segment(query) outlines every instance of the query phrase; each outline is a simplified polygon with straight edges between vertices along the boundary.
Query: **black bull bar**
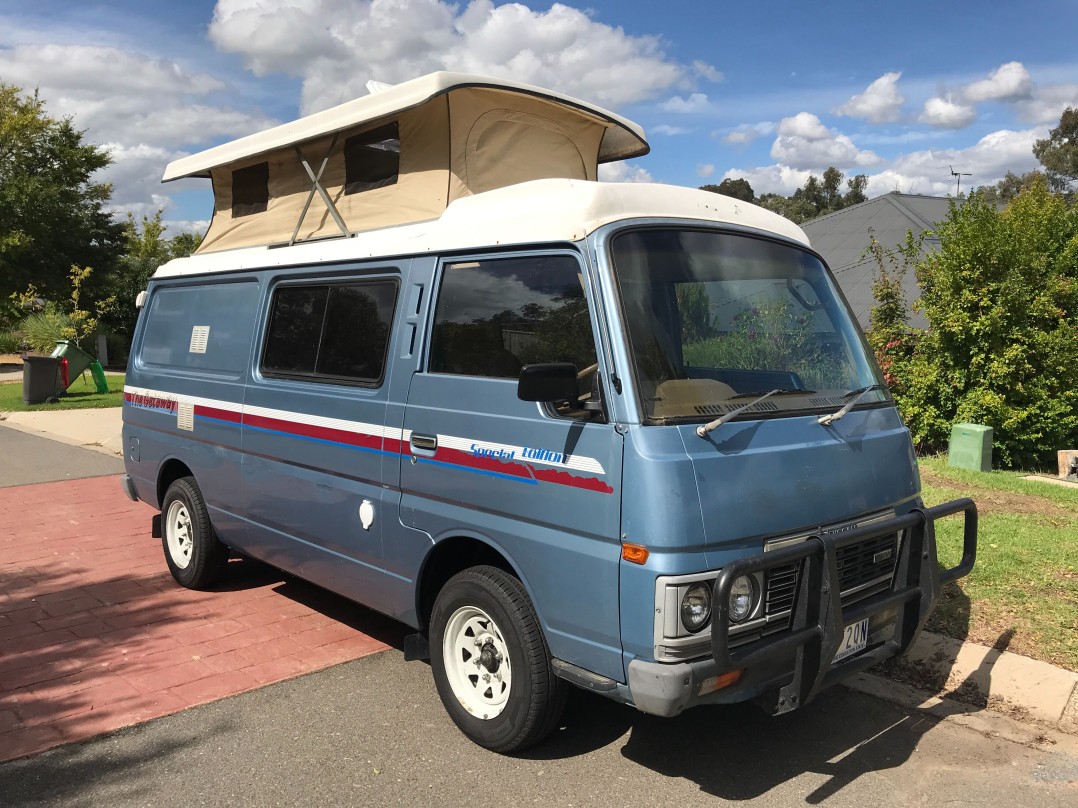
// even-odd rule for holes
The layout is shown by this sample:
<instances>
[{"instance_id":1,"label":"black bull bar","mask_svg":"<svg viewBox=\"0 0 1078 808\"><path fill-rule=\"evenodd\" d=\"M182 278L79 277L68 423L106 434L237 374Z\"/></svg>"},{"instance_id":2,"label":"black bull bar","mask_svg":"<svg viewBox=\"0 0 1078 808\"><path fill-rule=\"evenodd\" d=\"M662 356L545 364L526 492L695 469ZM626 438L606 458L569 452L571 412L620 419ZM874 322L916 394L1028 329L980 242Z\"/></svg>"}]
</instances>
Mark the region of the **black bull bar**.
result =
<instances>
[{"instance_id":1,"label":"black bull bar","mask_svg":"<svg viewBox=\"0 0 1078 808\"><path fill-rule=\"evenodd\" d=\"M969 574L975 564L977 537L977 509L972 499L964 498L932 507L916 509L905 515L840 533L813 535L801 543L732 562L721 570L714 587L712 653L721 674L794 657L793 681L778 690L771 711L784 714L807 703L821 691L884 660L905 652L917 637L938 601L942 585ZM729 597L736 578L795 563L801 565L788 629L731 649L729 642ZM841 601L837 552L844 548L903 530L891 588L844 608ZM831 662L841 643L846 627L887 609L895 609L895 627L890 638L836 664ZM942 572L938 567L934 520L961 512L964 516L963 558L957 566Z\"/></svg>"}]
</instances>

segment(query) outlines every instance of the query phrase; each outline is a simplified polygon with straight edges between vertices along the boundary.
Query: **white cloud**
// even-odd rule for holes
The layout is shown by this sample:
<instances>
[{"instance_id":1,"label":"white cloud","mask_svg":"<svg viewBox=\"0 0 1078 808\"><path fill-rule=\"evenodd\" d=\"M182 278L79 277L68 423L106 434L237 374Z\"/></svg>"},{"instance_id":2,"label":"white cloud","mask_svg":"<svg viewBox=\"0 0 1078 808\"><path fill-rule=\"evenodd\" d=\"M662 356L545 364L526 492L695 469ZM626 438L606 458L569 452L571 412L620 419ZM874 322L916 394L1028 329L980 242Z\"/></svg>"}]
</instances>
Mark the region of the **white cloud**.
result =
<instances>
[{"instance_id":1,"label":"white cloud","mask_svg":"<svg viewBox=\"0 0 1078 808\"><path fill-rule=\"evenodd\" d=\"M810 171L794 169L785 165L772 165L768 166L746 169L732 169L725 172L721 179L737 179L742 178L748 181L757 196L768 193L775 193L788 196L805 184L811 173Z\"/></svg>"},{"instance_id":2,"label":"white cloud","mask_svg":"<svg viewBox=\"0 0 1078 808\"><path fill-rule=\"evenodd\" d=\"M832 133L827 129L816 115L806 112L800 112L794 116L783 119L778 126L778 136L800 137L808 139L820 139L830 137Z\"/></svg>"},{"instance_id":3,"label":"white cloud","mask_svg":"<svg viewBox=\"0 0 1078 808\"><path fill-rule=\"evenodd\" d=\"M107 93L112 96L126 96L151 93L168 98L176 98L189 94L202 95L223 89L225 84L208 74L187 72L176 63L110 47L45 44L34 46L22 46L0 51L0 71L8 82L27 87L62 87L65 92L77 97L85 95L98 96Z\"/></svg>"},{"instance_id":4,"label":"white cloud","mask_svg":"<svg viewBox=\"0 0 1078 808\"><path fill-rule=\"evenodd\" d=\"M968 85L962 91L962 97L967 101L974 102L1015 100L1028 97L1032 91L1033 83L1030 74L1020 62L1014 61L1002 65L990 74L988 78Z\"/></svg>"},{"instance_id":5,"label":"white cloud","mask_svg":"<svg viewBox=\"0 0 1078 808\"><path fill-rule=\"evenodd\" d=\"M853 96L844 104L833 110L835 114L864 119L874 123L884 123L898 120L905 99L898 91L897 83L901 75L901 72L889 72L872 82L864 92Z\"/></svg>"},{"instance_id":6,"label":"white cloud","mask_svg":"<svg viewBox=\"0 0 1078 808\"><path fill-rule=\"evenodd\" d=\"M752 124L741 124L721 137L722 141L730 145L741 146L747 145L760 138L772 134L775 130L775 125L769 121ZM717 131L712 136L720 136Z\"/></svg>"},{"instance_id":7,"label":"white cloud","mask_svg":"<svg viewBox=\"0 0 1078 808\"><path fill-rule=\"evenodd\" d=\"M655 181L648 171L630 162L620 161L602 164L598 166L598 180L605 182L629 182L650 183Z\"/></svg>"},{"instance_id":8,"label":"white cloud","mask_svg":"<svg viewBox=\"0 0 1078 808\"><path fill-rule=\"evenodd\" d=\"M963 128L971 124L976 118L976 113L973 107L937 96L929 99L925 103L918 120L923 123L942 128L953 129Z\"/></svg>"},{"instance_id":9,"label":"white cloud","mask_svg":"<svg viewBox=\"0 0 1078 808\"><path fill-rule=\"evenodd\" d=\"M99 144L110 153L114 163L101 171L99 178L114 185L111 203L114 210L150 216L159 208L169 208L171 201L161 193L160 177L167 162L184 155L191 146L249 134L277 123L268 117L213 104L210 100L227 88L224 82L208 73L186 70L180 63L112 46L49 43L40 41L0 50L0 73L6 82L39 90L51 116L72 116L76 127L87 132L86 142Z\"/></svg>"},{"instance_id":10,"label":"white cloud","mask_svg":"<svg viewBox=\"0 0 1078 808\"><path fill-rule=\"evenodd\" d=\"M710 178L714 173L716 167L712 164L707 163L703 164L698 164L696 168L696 173L699 178Z\"/></svg>"},{"instance_id":11,"label":"white cloud","mask_svg":"<svg viewBox=\"0 0 1078 808\"><path fill-rule=\"evenodd\" d=\"M692 70L694 75L714 83L718 83L724 81L724 74L713 66L701 60L694 60L691 65Z\"/></svg>"},{"instance_id":12,"label":"white cloud","mask_svg":"<svg viewBox=\"0 0 1078 808\"><path fill-rule=\"evenodd\" d=\"M652 133L668 136L675 136L688 134L693 130L689 128L673 126L664 124L661 124L650 129Z\"/></svg>"},{"instance_id":13,"label":"white cloud","mask_svg":"<svg viewBox=\"0 0 1078 808\"><path fill-rule=\"evenodd\" d=\"M867 192L870 197L896 189L907 192L937 195L955 194L957 183L950 173L952 167L957 171L971 173L970 177L963 177L962 186L966 188L995 184L1010 171L1020 175L1037 168L1037 162L1032 153L1033 142L1045 135L1046 129L1000 130L986 135L975 144L965 149L933 149L909 153L896 158L885 171L869 177Z\"/></svg>"},{"instance_id":14,"label":"white cloud","mask_svg":"<svg viewBox=\"0 0 1078 808\"><path fill-rule=\"evenodd\" d=\"M705 112L712 108L707 95L703 93L692 93L686 99L679 96L674 96L660 104L661 109L665 111L680 114L695 114Z\"/></svg>"},{"instance_id":15,"label":"white cloud","mask_svg":"<svg viewBox=\"0 0 1078 808\"><path fill-rule=\"evenodd\" d=\"M806 112L802 112L792 117L783 119L778 126L778 135L771 148L771 156L781 164L797 169L821 169L831 166L842 168L853 166L863 167L877 164L881 159L872 151L858 149L850 138L824 126L817 116Z\"/></svg>"},{"instance_id":16,"label":"white cloud","mask_svg":"<svg viewBox=\"0 0 1078 808\"><path fill-rule=\"evenodd\" d=\"M1017 101L1014 106L1020 119L1028 123L1057 125L1064 110L1068 107L1078 107L1078 84L1072 83L1035 87L1028 98Z\"/></svg>"},{"instance_id":17,"label":"white cloud","mask_svg":"<svg viewBox=\"0 0 1078 808\"><path fill-rule=\"evenodd\" d=\"M463 7L438 0L218 0L209 29L210 39L223 50L239 54L256 74L282 73L303 78L301 112L310 113L365 94L367 79L398 83L439 69L502 76L558 90L614 108L655 96L686 78L688 70L665 57L658 37L628 35L620 28L600 23L583 11L556 2L546 11L535 11L515 2L497 6L490 0L472 0Z\"/></svg>"}]
</instances>

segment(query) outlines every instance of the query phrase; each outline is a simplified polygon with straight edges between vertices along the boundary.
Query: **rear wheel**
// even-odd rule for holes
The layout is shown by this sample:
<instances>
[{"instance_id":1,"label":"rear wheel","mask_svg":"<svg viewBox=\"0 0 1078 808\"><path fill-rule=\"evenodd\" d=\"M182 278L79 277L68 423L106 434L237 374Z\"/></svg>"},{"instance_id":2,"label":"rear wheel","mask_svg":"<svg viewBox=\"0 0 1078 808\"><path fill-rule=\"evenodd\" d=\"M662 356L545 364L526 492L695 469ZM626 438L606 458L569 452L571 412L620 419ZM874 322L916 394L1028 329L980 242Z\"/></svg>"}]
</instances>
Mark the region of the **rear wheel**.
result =
<instances>
[{"instance_id":1,"label":"rear wheel","mask_svg":"<svg viewBox=\"0 0 1078 808\"><path fill-rule=\"evenodd\" d=\"M228 548L219 542L211 526L205 502L193 477L184 477L175 481L169 486L162 503L162 543L169 570L177 582L188 588L201 589L211 586L223 572L229 556Z\"/></svg>"},{"instance_id":2,"label":"rear wheel","mask_svg":"<svg viewBox=\"0 0 1078 808\"><path fill-rule=\"evenodd\" d=\"M495 567L481 566L465 570L452 578L439 593L432 612L430 642L432 669L441 700L457 726L477 744L501 753L521 750L542 740L556 725L563 708L568 685L554 675L547 646L530 600L518 579Z\"/></svg>"}]
</instances>

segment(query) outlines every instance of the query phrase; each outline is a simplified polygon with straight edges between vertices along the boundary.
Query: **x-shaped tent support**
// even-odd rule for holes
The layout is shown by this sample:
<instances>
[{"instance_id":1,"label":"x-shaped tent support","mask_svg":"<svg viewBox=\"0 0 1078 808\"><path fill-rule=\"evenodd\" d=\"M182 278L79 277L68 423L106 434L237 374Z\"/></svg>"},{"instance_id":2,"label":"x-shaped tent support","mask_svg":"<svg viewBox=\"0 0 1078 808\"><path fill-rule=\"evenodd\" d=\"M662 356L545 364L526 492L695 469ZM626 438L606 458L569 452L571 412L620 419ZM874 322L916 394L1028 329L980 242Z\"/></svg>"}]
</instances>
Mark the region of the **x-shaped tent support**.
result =
<instances>
[{"instance_id":1,"label":"x-shaped tent support","mask_svg":"<svg viewBox=\"0 0 1078 808\"><path fill-rule=\"evenodd\" d=\"M339 136L335 133L317 174L312 169L309 162L297 145L293 147L302 165L310 178L312 185L289 242L290 246L296 243L300 228L316 193L320 196L334 220L344 236L349 237L351 233L339 213L334 203L322 185L321 179L335 148Z\"/></svg>"}]
</instances>

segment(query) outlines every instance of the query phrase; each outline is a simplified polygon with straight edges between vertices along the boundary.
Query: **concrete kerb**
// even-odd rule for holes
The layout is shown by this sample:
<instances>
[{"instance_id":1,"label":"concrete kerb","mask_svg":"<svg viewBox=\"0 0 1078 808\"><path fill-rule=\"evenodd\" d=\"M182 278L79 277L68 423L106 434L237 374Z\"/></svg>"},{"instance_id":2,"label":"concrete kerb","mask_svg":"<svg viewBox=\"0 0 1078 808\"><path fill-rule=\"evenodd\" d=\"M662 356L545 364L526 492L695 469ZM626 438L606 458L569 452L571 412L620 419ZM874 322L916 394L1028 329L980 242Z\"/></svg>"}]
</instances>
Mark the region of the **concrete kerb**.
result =
<instances>
[{"instance_id":1,"label":"concrete kerb","mask_svg":"<svg viewBox=\"0 0 1078 808\"><path fill-rule=\"evenodd\" d=\"M914 686L896 686L894 680L875 674L863 675L849 682L853 688L915 709L930 708L940 703L938 696L943 696L943 707L928 711L953 715L980 711L985 707L1069 733L1078 734L1078 674L1012 653L924 632L895 672L896 678L909 680L911 672ZM73 445L82 446L114 455L123 455L121 408L2 413L3 425Z\"/></svg>"},{"instance_id":2,"label":"concrete kerb","mask_svg":"<svg viewBox=\"0 0 1078 808\"><path fill-rule=\"evenodd\" d=\"M867 673L847 682L852 688L913 709L922 709L941 717L978 713L986 709L1068 733L1078 734L1078 674L1043 662L975 643L923 632L906 656L893 663L891 674Z\"/></svg>"},{"instance_id":3,"label":"concrete kerb","mask_svg":"<svg viewBox=\"0 0 1078 808\"><path fill-rule=\"evenodd\" d=\"M114 456L123 456L121 407L110 408L0 413L0 423L14 429L52 439L64 443L98 451Z\"/></svg>"}]
</instances>

